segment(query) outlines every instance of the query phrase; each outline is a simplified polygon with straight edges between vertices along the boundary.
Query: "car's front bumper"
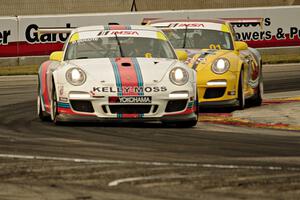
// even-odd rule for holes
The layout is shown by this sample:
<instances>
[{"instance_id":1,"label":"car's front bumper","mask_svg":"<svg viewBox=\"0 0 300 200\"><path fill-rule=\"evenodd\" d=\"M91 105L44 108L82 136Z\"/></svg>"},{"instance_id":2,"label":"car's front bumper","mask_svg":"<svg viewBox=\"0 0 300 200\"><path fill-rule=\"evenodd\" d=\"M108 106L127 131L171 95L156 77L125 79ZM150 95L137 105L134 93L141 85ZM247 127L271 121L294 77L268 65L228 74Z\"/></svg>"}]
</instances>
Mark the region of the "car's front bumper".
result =
<instances>
[{"instance_id":1,"label":"car's front bumper","mask_svg":"<svg viewBox=\"0 0 300 200\"><path fill-rule=\"evenodd\" d=\"M217 108L230 107L234 107L239 106L239 103L237 99L231 99L233 100L217 101L211 101L203 102L199 102L199 107L212 108Z\"/></svg>"},{"instance_id":2,"label":"car's front bumper","mask_svg":"<svg viewBox=\"0 0 300 200\"><path fill-rule=\"evenodd\" d=\"M238 96L238 73L229 71L224 74L220 75L215 74L212 72L207 72L203 74L198 73L198 80L197 84L198 96L199 105L203 107L218 107L237 106L238 104L237 100Z\"/></svg>"},{"instance_id":3,"label":"car's front bumper","mask_svg":"<svg viewBox=\"0 0 300 200\"><path fill-rule=\"evenodd\" d=\"M65 102L58 102L58 119L61 121L70 121L74 120L87 121L164 121L172 122L181 121L187 121L197 119L195 112L197 104L195 101L196 100L194 96L190 97L184 98L153 98L152 103L141 104L113 103L109 102L109 97L94 98L82 99L69 99Z\"/></svg>"},{"instance_id":4,"label":"car's front bumper","mask_svg":"<svg viewBox=\"0 0 300 200\"><path fill-rule=\"evenodd\" d=\"M64 122L76 121L83 122L103 122L107 123L111 122L113 123L118 122L122 123L123 122L165 122L172 123L188 121L194 120L198 119L194 111L193 113L187 114L165 116L161 117L156 117L150 118L152 117L144 118L104 118L102 117L100 118L96 116L87 116L72 114L59 113L57 120Z\"/></svg>"}]
</instances>

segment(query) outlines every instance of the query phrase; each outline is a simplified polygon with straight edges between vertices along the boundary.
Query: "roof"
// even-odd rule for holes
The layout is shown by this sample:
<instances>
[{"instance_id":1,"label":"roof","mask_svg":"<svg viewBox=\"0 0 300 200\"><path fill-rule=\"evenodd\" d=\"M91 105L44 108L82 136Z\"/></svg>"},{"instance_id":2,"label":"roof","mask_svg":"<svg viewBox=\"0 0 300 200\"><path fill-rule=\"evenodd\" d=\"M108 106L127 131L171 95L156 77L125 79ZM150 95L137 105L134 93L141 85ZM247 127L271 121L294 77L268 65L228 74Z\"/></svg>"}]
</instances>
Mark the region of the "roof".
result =
<instances>
[{"instance_id":1,"label":"roof","mask_svg":"<svg viewBox=\"0 0 300 200\"><path fill-rule=\"evenodd\" d=\"M79 27L73 30L75 32L87 31L110 30L147 30L158 31L160 30L154 27L149 26L135 25L101 25L99 26L89 26Z\"/></svg>"},{"instance_id":2,"label":"roof","mask_svg":"<svg viewBox=\"0 0 300 200\"><path fill-rule=\"evenodd\" d=\"M163 40L168 40L165 36L162 31L154 27L149 26L133 25L104 25L99 26L89 26L76 28L72 31L71 35L72 35L69 41L70 42L74 42L80 40L87 40L92 38L103 37L138 37L151 38Z\"/></svg>"},{"instance_id":3,"label":"roof","mask_svg":"<svg viewBox=\"0 0 300 200\"><path fill-rule=\"evenodd\" d=\"M226 21L225 20L209 19L176 19L168 20L158 19L151 21L151 20L152 19L148 18L149 20L150 21L148 21L150 25L158 23L166 23L171 22L169 23L182 22L208 22L212 23L225 24ZM143 20L147 20L146 18Z\"/></svg>"}]
</instances>

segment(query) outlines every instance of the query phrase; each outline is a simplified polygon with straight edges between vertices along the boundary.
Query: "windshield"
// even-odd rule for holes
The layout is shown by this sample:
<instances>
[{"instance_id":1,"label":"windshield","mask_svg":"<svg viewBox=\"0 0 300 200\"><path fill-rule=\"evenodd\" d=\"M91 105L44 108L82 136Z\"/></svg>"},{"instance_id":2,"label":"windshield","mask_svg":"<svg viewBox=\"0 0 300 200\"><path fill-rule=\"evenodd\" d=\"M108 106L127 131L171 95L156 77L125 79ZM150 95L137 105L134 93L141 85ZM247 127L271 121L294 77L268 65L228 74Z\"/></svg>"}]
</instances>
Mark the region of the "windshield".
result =
<instances>
[{"instance_id":1,"label":"windshield","mask_svg":"<svg viewBox=\"0 0 300 200\"><path fill-rule=\"evenodd\" d=\"M184 48L189 49L216 49L233 50L233 45L230 33L219 31L214 30L198 29L163 29L163 31L169 39L175 49L180 49Z\"/></svg>"},{"instance_id":2,"label":"windshield","mask_svg":"<svg viewBox=\"0 0 300 200\"><path fill-rule=\"evenodd\" d=\"M177 59L174 51L169 42L164 40L152 38L136 37L124 37L118 36L116 37L101 37L84 39L76 41L69 43L66 53L65 60L79 59L100 58L104 58L127 57L137 57L158 58L162 58Z\"/></svg>"}]
</instances>

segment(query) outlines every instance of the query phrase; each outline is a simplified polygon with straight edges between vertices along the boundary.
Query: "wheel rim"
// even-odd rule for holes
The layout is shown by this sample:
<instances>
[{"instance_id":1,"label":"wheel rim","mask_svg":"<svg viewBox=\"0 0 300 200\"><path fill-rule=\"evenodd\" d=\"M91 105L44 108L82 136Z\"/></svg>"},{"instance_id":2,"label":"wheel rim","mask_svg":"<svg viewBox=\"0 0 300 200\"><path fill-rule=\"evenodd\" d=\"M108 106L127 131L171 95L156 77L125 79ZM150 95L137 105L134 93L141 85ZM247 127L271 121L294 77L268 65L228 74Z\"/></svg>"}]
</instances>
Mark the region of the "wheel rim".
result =
<instances>
[{"instance_id":1,"label":"wheel rim","mask_svg":"<svg viewBox=\"0 0 300 200\"><path fill-rule=\"evenodd\" d=\"M38 94L37 101L37 113L40 117L41 111L41 104L39 95Z\"/></svg>"},{"instance_id":2,"label":"wheel rim","mask_svg":"<svg viewBox=\"0 0 300 200\"><path fill-rule=\"evenodd\" d=\"M260 82L259 87L259 95L261 99L263 99L264 91L264 87L263 82Z\"/></svg>"},{"instance_id":3,"label":"wheel rim","mask_svg":"<svg viewBox=\"0 0 300 200\"><path fill-rule=\"evenodd\" d=\"M242 86L242 105L243 109L245 105L245 97L244 88Z\"/></svg>"},{"instance_id":4,"label":"wheel rim","mask_svg":"<svg viewBox=\"0 0 300 200\"><path fill-rule=\"evenodd\" d=\"M37 101L37 112L38 116L41 116L42 112L41 104L40 89L40 84L38 84L38 89L37 94L38 92Z\"/></svg>"}]
</instances>

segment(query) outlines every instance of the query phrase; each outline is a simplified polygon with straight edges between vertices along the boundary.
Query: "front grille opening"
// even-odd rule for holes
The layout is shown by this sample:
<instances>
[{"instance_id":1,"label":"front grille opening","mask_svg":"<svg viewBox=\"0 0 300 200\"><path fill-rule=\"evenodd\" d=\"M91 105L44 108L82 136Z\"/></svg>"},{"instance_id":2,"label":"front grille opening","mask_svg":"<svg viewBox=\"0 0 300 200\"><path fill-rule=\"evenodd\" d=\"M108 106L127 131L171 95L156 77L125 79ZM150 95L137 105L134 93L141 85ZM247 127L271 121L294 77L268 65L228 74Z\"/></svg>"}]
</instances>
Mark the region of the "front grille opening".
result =
<instances>
[{"instance_id":1,"label":"front grille opening","mask_svg":"<svg viewBox=\"0 0 300 200\"><path fill-rule=\"evenodd\" d=\"M220 88L207 88L205 92L204 97L205 99L218 98L222 97L224 95L226 88L224 87Z\"/></svg>"},{"instance_id":2,"label":"front grille opening","mask_svg":"<svg viewBox=\"0 0 300 200\"><path fill-rule=\"evenodd\" d=\"M84 112L93 113L94 111L92 104L90 101L82 100L71 100L70 103L72 107L73 110L80 112Z\"/></svg>"},{"instance_id":3,"label":"front grille opening","mask_svg":"<svg viewBox=\"0 0 300 200\"><path fill-rule=\"evenodd\" d=\"M116 114L116 113L121 114L142 114L149 113L151 109L151 105L110 105L109 108L111 112L111 113Z\"/></svg>"},{"instance_id":4,"label":"front grille opening","mask_svg":"<svg viewBox=\"0 0 300 200\"><path fill-rule=\"evenodd\" d=\"M102 105L102 109L104 113L108 113L107 109L105 105Z\"/></svg>"},{"instance_id":5,"label":"front grille opening","mask_svg":"<svg viewBox=\"0 0 300 200\"><path fill-rule=\"evenodd\" d=\"M185 109L187 104L187 100L170 100L169 102L168 100L167 108L166 106L165 112L176 112L181 111Z\"/></svg>"},{"instance_id":6,"label":"front grille opening","mask_svg":"<svg viewBox=\"0 0 300 200\"><path fill-rule=\"evenodd\" d=\"M154 105L152 113L156 113L158 109L158 105Z\"/></svg>"}]
</instances>

